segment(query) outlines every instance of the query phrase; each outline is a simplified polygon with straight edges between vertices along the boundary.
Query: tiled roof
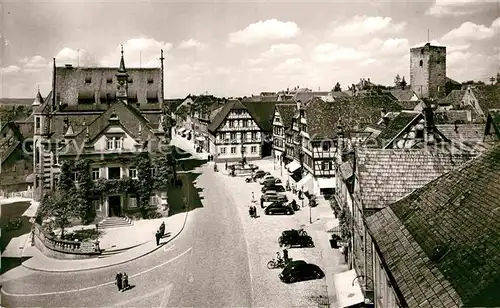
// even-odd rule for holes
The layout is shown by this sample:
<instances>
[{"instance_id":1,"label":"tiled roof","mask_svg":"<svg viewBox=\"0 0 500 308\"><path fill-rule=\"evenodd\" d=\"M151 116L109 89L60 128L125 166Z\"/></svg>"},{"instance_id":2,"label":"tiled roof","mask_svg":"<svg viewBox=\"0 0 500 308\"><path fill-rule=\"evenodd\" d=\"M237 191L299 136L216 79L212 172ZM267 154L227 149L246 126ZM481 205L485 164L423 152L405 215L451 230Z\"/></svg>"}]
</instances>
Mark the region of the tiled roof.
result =
<instances>
[{"instance_id":1,"label":"tiled roof","mask_svg":"<svg viewBox=\"0 0 500 308\"><path fill-rule=\"evenodd\" d=\"M450 105L457 109L460 108L461 103L464 96L466 92L465 90L452 90L445 98L441 99L438 103L440 105Z\"/></svg>"},{"instance_id":2,"label":"tiled roof","mask_svg":"<svg viewBox=\"0 0 500 308\"><path fill-rule=\"evenodd\" d=\"M381 110L392 111L397 111L402 110L400 106L386 95L369 95L365 96L341 97L336 99L334 103L326 102L318 98L314 98L305 108L306 112L308 133L313 138L332 138L336 133L337 127L340 123L345 130L360 129L369 124L376 123L380 118Z\"/></svg>"},{"instance_id":3,"label":"tiled roof","mask_svg":"<svg viewBox=\"0 0 500 308\"><path fill-rule=\"evenodd\" d=\"M464 124L469 122L468 115L470 112L470 110L446 110L448 111L435 112L435 123L438 124L449 124L460 123Z\"/></svg>"},{"instance_id":4,"label":"tiled roof","mask_svg":"<svg viewBox=\"0 0 500 308\"><path fill-rule=\"evenodd\" d=\"M34 124L33 122L19 121L15 121L15 123L17 126L19 130L19 131L23 138L32 138L34 133Z\"/></svg>"},{"instance_id":5,"label":"tiled roof","mask_svg":"<svg viewBox=\"0 0 500 308\"><path fill-rule=\"evenodd\" d=\"M176 108L185 100L183 99L165 99L164 101L164 105L172 111L177 109Z\"/></svg>"},{"instance_id":6,"label":"tiled roof","mask_svg":"<svg viewBox=\"0 0 500 308\"><path fill-rule=\"evenodd\" d=\"M208 126L208 130L211 132L215 132L219 127L222 123L231 110L236 109L234 110L238 109L245 110L246 108L239 100L235 99L230 99L225 103L223 107L215 116Z\"/></svg>"},{"instance_id":7,"label":"tiled roof","mask_svg":"<svg viewBox=\"0 0 500 308\"><path fill-rule=\"evenodd\" d=\"M376 137L384 143L390 143L393 139L398 137L403 131L406 127L413 123L420 120L423 116L420 112L402 111L396 117L391 120L386 128Z\"/></svg>"},{"instance_id":8,"label":"tiled roof","mask_svg":"<svg viewBox=\"0 0 500 308\"><path fill-rule=\"evenodd\" d=\"M359 148L357 152L357 165L356 170L361 190L360 195L364 208L373 209L380 209L394 202L443 174L456 168L476 155L469 153L464 153L454 154L447 152L422 149L373 149Z\"/></svg>"},{"instance_id":9,"label":"tiled roof","mask_svg":"<svg viewBox=\"0 0 500 308\"><path fill-rule=\"evenodd\" d=\"M293 96L293 100L297 102L299 101L303 103L304 104L314 97L323 96L327 96L331 93L329 91L327 92L312 92L314 91L307 92L299 91Z\"/></svg>"},{"instance_id":10,"label":"tiled roof","mask_svg":"<svg viewBox=\"0 0 500 308\"><path fill-rule=\"evenodd\" d=\"M414 110L416 106L423 102L420 100L415 101L405 100L400 100L396 102L401 106L403 110Z\"/></svg>"},{"instance_id":11,"label":"tiled roof","mask_svg":"<svg viewBox=\"0 0 500 308\"><path fill-rule=\"evenodd\" d=\"M500 109L500 83L495 85L483 85L474 87L472 90L476 99L482 110L486 114L489 109Z\"/></svg>"},{"instance_id":12,"label":"tiled roof","mask_svg":"<svg viewBox=\"0 0 500 308\"><path fill-rule=\"evenodd\" d=\"M442 124L440 125L436 125L436 128L448 139L453 142L459 143L464 142L482 142L484 134L485 124Z\"/></svg>"},{"instance_id":13,"label":"tiled roof","mask_svg":"<svg viewBox=\"0 0 500 308\"><path fill-rule=\"evenodd\" d=\"M414 96L414 92L413 91L409 89L405 90L399 89L392 89L388 91L399 101L410 101L410 99Z\"/></svg>"},{"instance_id":14,"label":"tiled roof","mask_svg":"<svg viewBox=\"0 0 500 308\"><path fill-rule=\"evenodd\" d=\"M401 292L409 307L500 307L500 301L500 226L498 222L500 218L500 145L496 145L494 148L459 168L444 175L417 190L410 195L368 218L366 223L384 262L393 276L393 283Z\"/></svg>"},{"instance_id":15,"label":"tiled roof","mask_svg":"<svg viewBox=\"0 0 500 308\"><path fill-rule=\"evenodd\" d=\"M285 128L291 127L293 115L295 114L297 108L296 104L277 104L276 107L281 116L282 122Z\"/></svg>"},{"instance_id":16,"label":"tiled roof","mask_svg":"<svg viewBox=\"0 0 500 308\"><path fill-rule=\"evenodd\" d=\"M274 115L274 112L276 104L275 102L244 102L243 104L256 122L258 124L262 131L267 132L271 132L273 128L272 123L272 119Z\"/></svg>"}]
</instances>

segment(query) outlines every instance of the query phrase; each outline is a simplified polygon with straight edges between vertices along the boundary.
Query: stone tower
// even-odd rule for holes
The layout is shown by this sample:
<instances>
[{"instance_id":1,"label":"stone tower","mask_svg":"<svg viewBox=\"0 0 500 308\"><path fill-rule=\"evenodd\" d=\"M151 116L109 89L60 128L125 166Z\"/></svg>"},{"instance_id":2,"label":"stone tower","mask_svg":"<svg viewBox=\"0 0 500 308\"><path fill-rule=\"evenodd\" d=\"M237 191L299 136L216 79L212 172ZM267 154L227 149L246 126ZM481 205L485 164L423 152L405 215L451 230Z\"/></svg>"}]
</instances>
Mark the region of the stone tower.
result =
<instances>
[{"instance_id":1,"label":"stone tower","mask_svg":"<svg viewBox=\"0 0 500 308\"><path fill-rule=\"evenodd\" d=\"M116 97L118 100L122 100L123 102L127 103L128 95L128 78L129 76L126 70L124 61L123 50L123 46L121 46L121 56L120 65L118 69L118 73L116 74L117 80L117 88Z\"/></svg>"},{"instance_id":2,"label":"stone tower","mask_svg":"<svg viewBox=\"0 0 500 308\"><path fill-rule=\"evenodd\" d=\"M429 42L422 47L410 48L410 80L411 88L420 98L440 98L446 96L446 47L438 46L431 46Z\"/></svg>"}]
</instances>

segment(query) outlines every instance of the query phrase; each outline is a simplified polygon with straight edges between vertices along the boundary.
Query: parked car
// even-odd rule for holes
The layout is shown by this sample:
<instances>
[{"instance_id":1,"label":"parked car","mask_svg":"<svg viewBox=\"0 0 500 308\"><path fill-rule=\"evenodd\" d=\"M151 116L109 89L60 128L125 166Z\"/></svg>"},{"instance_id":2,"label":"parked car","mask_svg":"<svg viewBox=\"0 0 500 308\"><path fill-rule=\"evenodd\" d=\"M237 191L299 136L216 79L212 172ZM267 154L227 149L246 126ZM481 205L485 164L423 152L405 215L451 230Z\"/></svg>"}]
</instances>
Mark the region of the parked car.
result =
<instances>
[{"instance_id":1,"label":"parked car","mask_svg":"<svg viewBox=\"0 0 500 308\"><path fill-rule=\"evenodd\" d=\"M274 176L273 176L269 174L270 175L267 175L261 178L259 181L260 184L264 184L264 182L268 181L266 180L274 179Z\"/></svg>"},{"instance_id":2,"label":"parked car","mask_svg":"<svg viewBox=\"0 0 500 308\"><path fill-rule=\"evenodd\" d=\"M266 202L274 202L278 201L283 202L287 202L288 200L287 196L283 193L279 193L275 191L270 191L272 190L268 191L267 191L261 195L261 201Z\"/></svg>"},{"instance_id":3,"label":"parked car","mask_svg":"<svg viewBox=\"0 0 500 308\"><path fill-rule=\"evenodd\" d=\"M266 172L262 170L258 170L254 172L254 178L259 179L264 177L268 175L270 175L270 173L268 172Z\"/></svg>"},{"instance_id":4,"label":"parked car","mask_svg":"<svg viewBox=\"0 0 500 308\"><path fill-rule=\"evenodd\" d=\"M291 261L283 270L279 275L280 281L287 283L293 283L297 281L309 280L314 279L322 279L325 275L324 273L317 265L311 264L301 260L297 261Z\"/></svg>"},{"instance_id":5,"label":"parked car","mask_svg":"<svg viewBox=\"0 0 500 308\"><path fill-rule=\"evenodd\" d=\"M283 231L281 236L280 236L278 240L280 247L284 246L287 247L297 246L300 247L314 247L314 243L311 236L305 235L304 235L297 230L291 229L293 230L287 230Z\"/></svg>"},{"instance_id":6,"label":"parked car","mask_svg":"<svg viewBox=\"0 0 500 308\"><path fill-rule=\"evenodd\" d=\"M278 202L274 202L267 207L266 207L265 211L264 211L266 215L281 214L291 215L295 213L293 209L285 203L284 202L276 201Z\"/></svg>"},{"instance_id":7,"label":"parked car","mask_svg":"<svg viewBox=\"0 0 500 308\"><path fill-rule=\"evenodd\" d=\"M271 178L273 179L268 179L266 180L262 183L261 184L265 186L273 186L279 184L283 183L282 182L281 179L277 178Z\"/></svg>"},{"instance_id":8,"label":"parked car","mask_svg":"<svg viewBox=\"0 0 500 308\"><path fill-rule=\"evenodd\" d=\"M279 193L281 193L286 192L285 188L281 185L272 185L270 186L264 185L261 190L262 193L264 193L268 191L275 191Z\"/></svg>"}]
</instances>

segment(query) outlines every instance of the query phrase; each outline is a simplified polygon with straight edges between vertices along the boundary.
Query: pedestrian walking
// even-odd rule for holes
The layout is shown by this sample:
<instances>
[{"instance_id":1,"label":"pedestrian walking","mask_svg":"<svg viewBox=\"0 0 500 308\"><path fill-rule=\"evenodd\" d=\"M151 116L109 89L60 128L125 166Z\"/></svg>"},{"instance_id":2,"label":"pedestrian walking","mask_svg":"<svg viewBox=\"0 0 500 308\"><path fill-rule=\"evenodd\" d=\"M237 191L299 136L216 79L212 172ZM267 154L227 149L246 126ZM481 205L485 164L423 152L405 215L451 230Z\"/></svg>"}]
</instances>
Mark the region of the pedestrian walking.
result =
<instances>
[{"instance_id":1,"label":"pedestrian walking","mask_svg":"<svg viewBox=\"0 0 500 308\"><path fill-rule=\"evenodd\" d=\"M288 263L289 260L288 251L289 250L285 249L283 251L283 258L286 264L287 263Z\"/></svg>"},{"instance_id":2,"label":"pedestrian walking","mask_svg":"<svg viewBox=\"0 0 500 308\"><path fill-rule=\"evenodd\" d=\"M157 231L155 235L157 247L158 246L160 245L160 240L161 236L159 231Z\"/></svg>"},{"instance_id":3,"label":"pedestrian walking","mask_svg":"<svg viewBox=\"0 0 500 308\"><path fill-rule=\"evenodd\" d=\"M115 284L117 285L118 291L121 291L122 289L122 273L120 272L118 273L117 273L115 278L116 282Z\"/></svg>"},{"instance_id":4,"label":"pedestrian walking","mask_svg":"<svg viewBox=\"0 0 500 308\"><path fill-rule=\"evenodd\" d=\"M225 161L225 170L229 169L228 168L228 163L226 159Z\"/></svg>"},{"instance_id":5,"label":"pedestrian walking","mask_svg":"<svg viewBox=\"0 0 500 308\"><path fill-rule=\"evenodd\" d=\"M126 291L129 287L128 280L128 276L126 272L123 272L122 277L122 290L121 290L122 292Z\"/></svg>"},{"instance_id":6,"label":"pedestrian walking","mask_svg":"<svg viewBox=\"0 0 500 308\"><path fill-rule=\"evenodd\" d=\"M165 224L163 221L162 224L160 226L160 233L162 237L165 235Z\"/></svg>"}]
</instances>

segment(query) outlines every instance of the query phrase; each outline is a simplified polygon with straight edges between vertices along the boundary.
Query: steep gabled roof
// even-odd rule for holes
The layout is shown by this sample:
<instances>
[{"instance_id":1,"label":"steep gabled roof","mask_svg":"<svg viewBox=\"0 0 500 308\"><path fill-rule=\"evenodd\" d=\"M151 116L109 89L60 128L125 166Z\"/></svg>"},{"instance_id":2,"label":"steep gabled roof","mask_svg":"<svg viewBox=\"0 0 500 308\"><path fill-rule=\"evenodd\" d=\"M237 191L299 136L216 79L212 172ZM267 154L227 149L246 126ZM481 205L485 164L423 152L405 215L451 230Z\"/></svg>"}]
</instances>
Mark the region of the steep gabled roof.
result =
<instances>
[{"instance_id":1,"label":"steep gabled roof","mask_svg":"<svg viewBox=\"0 0 500 308\"><path fill-rule=\"evenodd\" d=\"M276 104L276 108L281 116L282 122L284 127L286 128L291 127L292 123L292 119L295 113L297 108L296 104Z\"/></svg>"},{"instance_id":2,"label":"steep gabled roof","mask_svg":"<svg viewBox=\"0 0 500 308\"><path fill-rule=\"evenodd\" d=\"M231 110L246 110L246 108L239 100L235 99L230 99L225 103L223 107L215 116L211 122L207 127L210 132L215 132L219 127L222 123Z\"/></svg>"},{"instance_id":3,"label":"steep gabled roof","mask_svg":"<svg viewBox=\"0 0 500 308\"><path fill-rule=\"evenodd\" d=\"M410 101L410 99L414 96L415 92L410 89L402 90L404 89L392 89L388 92L392 95L399 101Z\"/></svg>"},{"instance_id":4,"label":"steep gabled roof","mask_svg":"<svg viewBox=\"0 0 500 308\"><path fill-rule=\"evenodd\" d=\"M272 123L272 119L274 115L274 112L276 104L275 102L244 102L243 104L246 108L254 120L261 129L262 131L267 132L271 132L273 128Z\"/></svg>"},{"instance_id":5,"label":"steep gabled roof","mask_svg":"<svg viewBox=\"0 0 500 308\"><path fill-rule=\"evenodd\" d=\"M86 140L87 134L87 125L88 127L88 137L91 142L103 132L109 125L111 115L116 114L119 120L119 123L130 133L132 138L138 138L140 130L145 138L150 136L155 139L153 128L147 119L134 107L124 103L121 101L117 101L109 106L105 112L98 116L90 123L86 123L86 126L80 126L80 130L78 130L73 122L72 125L76 134L75 141L79 146L83 145ZM61 130L62 135L67 132Z\"/></svg>"},{"instance_id":6,"label":"steep gabled roof","mask_svg":"<svg viewBox=\"0 0 500 308\"><path fill-rule=\"evenodd\" d=\"M472 90L477 101L485 115L486 115L489 109L500 109L500 83L495 85L487 85L475 86Z\"/></svg>"},{"instance_id":7,"label":"steep gabled roof","mask_svg":"<svg viewBox=\"0 0 500 308\"><path fill-rule=\"evenodd\" d=\"M445 173L455 169L476 155L472 153L460 153L454 154L447 152L422 149L375 149L359 148L356 153L357 157L356 160L357 164L356 169L360 187L360 197L364 208L371 209L380 209L394 202Z\"/></svg>"},{"instance_id":8,"label":"steep gabled roof","mask_svg":"<svg viewBox=\"0 0 500 308\"><path fill-rule=\"evenodd\" d=\"M438 101L439 106L440 105L448 106L452 106L455 108L459 109L461 105L462 100L466 92L465 90L452 90L446 97Z\"/></svg>"},{"instance_id":9,"label":"steep gabled roof","mask_svg":"<svg viewBox=\"0 0 500 308\"><path fill-rule=\"evenodd\" d=\"M498 274L500 270L500 210L500 145L497 145L488 152L416 190L411 194L368 218L366 224L381 258L391 277L391 284L400 291L408 307L500 307L500 282Z\"/></svg>"},{"instance_id":10,"label":"steep gabled roof","mask_svg":"<svg viewBox=\"0 0 500 308\"><path fill-rule=\"evenodd\" d=\"M389 144L402 133L403 133L408 126L412 124L416 124L420 119L423 119L423 114L419 112L405 111L401 111L395 118L391 120L386 128L378 135L377 139L381 141L383 145L385 144Z\"/></svg>"}]
</instances>

